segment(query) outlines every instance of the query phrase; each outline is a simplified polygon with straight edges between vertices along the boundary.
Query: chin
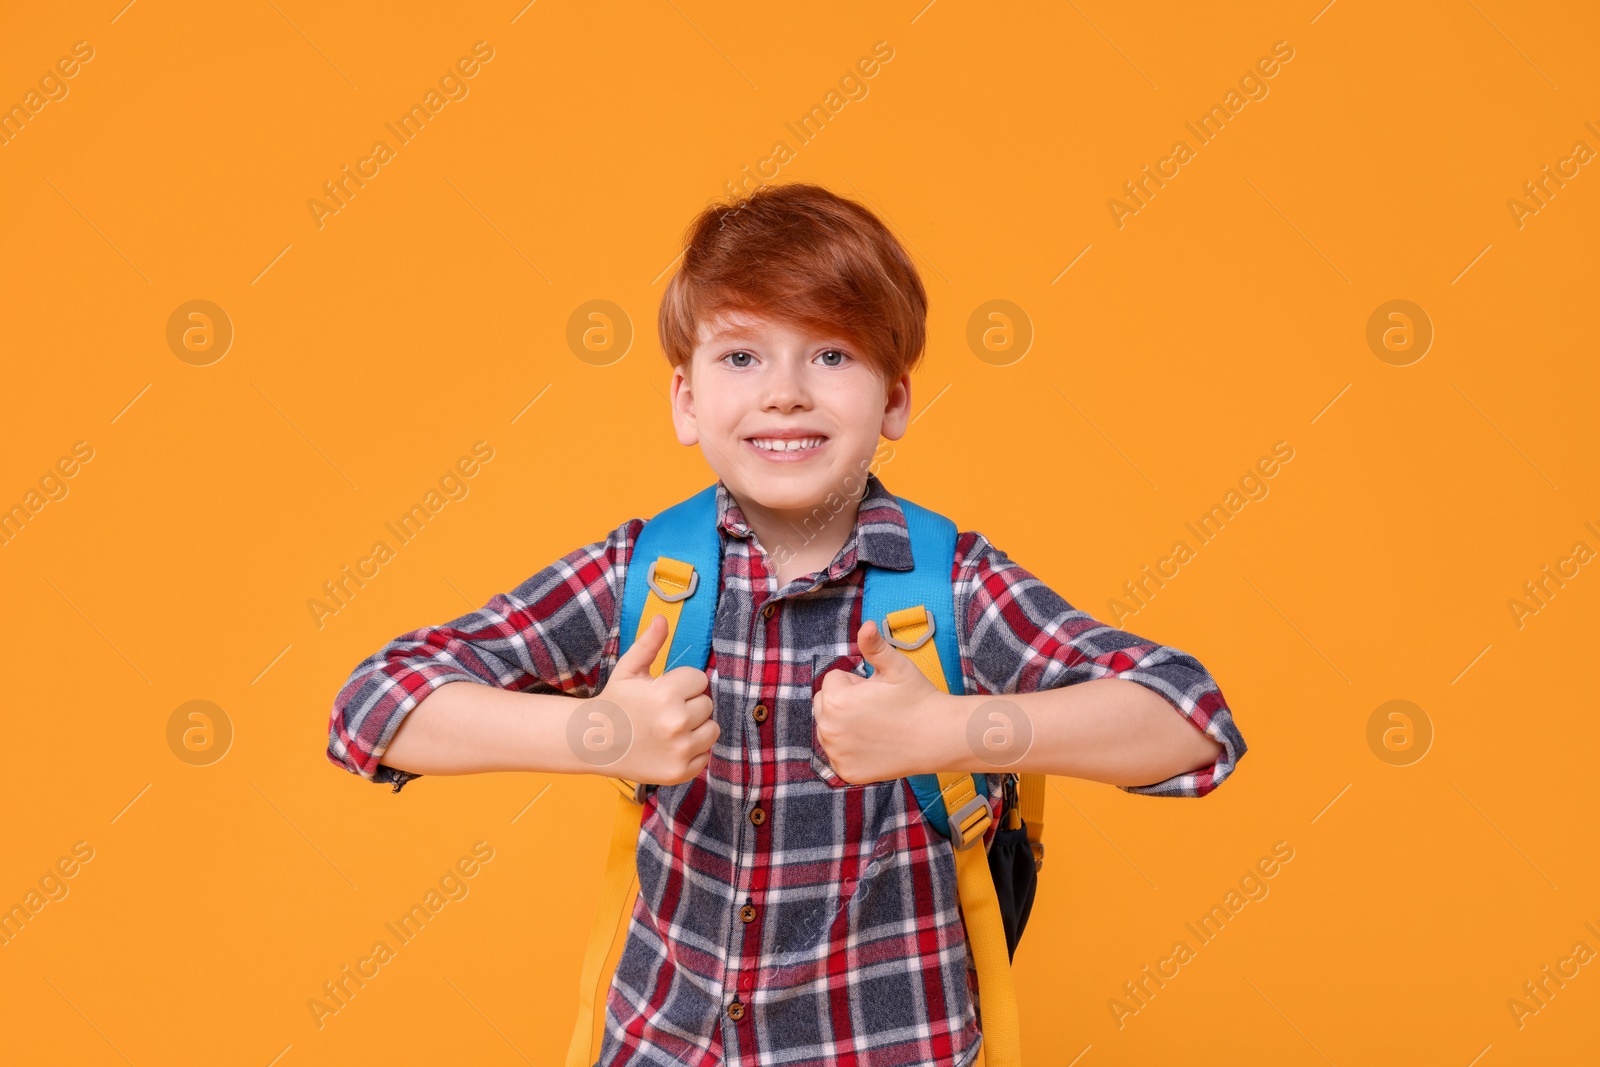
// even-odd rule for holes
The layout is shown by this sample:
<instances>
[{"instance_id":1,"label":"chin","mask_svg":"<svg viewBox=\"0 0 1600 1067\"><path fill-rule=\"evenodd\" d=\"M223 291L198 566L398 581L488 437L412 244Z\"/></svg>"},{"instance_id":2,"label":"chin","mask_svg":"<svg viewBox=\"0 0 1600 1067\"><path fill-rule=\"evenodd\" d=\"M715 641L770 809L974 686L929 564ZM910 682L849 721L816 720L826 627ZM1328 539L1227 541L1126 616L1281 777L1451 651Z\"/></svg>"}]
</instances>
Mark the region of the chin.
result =
<instances>
[{"instance_id":1,"label":"chin","mask_svg":"<svg viewBox=\"0 0 1600 1067\"><path fill-rule=\"evenodd\" d=\"M821 506L831 497L842 499L861 495L874 454L868 450L855 462L839 461L838 456L823 457L806 464L771 463L759 460L729 464L724 461L744 446L742 441L736 441L715 455L720 464L712 466L722 480L734 494L769 509L790 511Z\"/></svg>"},{"instance_id":2,"label":"chin","mask_svg":"<svg viewBox=\"0 0 1600 1067\"><path fill-rule=\"evenodd\" d=\"M789 511L819 505L832 491L828 479L815 477L796 478L776 477L764 472L758 472L756 484L746 479L734 481L724 480L735 494L770 510Z\"/></svg>"}]
</instances>

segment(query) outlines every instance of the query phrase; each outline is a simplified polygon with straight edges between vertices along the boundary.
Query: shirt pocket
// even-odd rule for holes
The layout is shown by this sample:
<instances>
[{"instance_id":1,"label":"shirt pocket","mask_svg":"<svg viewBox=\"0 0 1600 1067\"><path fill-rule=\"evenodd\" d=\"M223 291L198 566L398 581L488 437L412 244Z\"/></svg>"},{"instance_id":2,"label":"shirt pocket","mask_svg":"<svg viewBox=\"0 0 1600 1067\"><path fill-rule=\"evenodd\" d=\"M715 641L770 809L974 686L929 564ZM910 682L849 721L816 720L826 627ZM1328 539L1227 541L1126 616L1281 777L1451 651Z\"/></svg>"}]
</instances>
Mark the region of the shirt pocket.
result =
<instances>
[{"instance_id":1,"label":"shirt pocket","mask_svg":"<svg viewBox=\"0 0 1600 1067\"><path fill-rule=\"evenodd\" d=\"M848 782L838 776L828 761L824 747L820 741L814 716L808 714L810 751L809 758L810 768L818 778L831 788L840 789L862 788L876 783L857 784ZM818 655L813 660L811 677L812 707L825 674L832 670L845 670L866 678L865 662L861 657Z\"/></svg>"}]
</instances>

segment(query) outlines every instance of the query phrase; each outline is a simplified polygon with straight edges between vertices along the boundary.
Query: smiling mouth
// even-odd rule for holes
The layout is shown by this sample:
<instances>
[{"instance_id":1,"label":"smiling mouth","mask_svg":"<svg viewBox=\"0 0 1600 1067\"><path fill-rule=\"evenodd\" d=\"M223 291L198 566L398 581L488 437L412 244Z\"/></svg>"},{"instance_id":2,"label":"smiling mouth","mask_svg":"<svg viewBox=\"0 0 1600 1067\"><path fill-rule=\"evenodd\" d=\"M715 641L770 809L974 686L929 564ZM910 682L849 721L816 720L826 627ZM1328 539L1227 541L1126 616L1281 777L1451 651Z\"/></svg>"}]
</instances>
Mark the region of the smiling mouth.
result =
<instances>
[{"instance_id":1,"label":"smiling mouth","mask_svg":"<svg viewBox=\"0 0 1600 1067\"><path fill-rule=\"evenodd\" d=\"M815 435L809 437L788 439L780 438L746 438L745 443L765 456L774 459L793 459L804 458L814 454L821 450L828 440L827 436Z\"/></svg>"}]
</instances>

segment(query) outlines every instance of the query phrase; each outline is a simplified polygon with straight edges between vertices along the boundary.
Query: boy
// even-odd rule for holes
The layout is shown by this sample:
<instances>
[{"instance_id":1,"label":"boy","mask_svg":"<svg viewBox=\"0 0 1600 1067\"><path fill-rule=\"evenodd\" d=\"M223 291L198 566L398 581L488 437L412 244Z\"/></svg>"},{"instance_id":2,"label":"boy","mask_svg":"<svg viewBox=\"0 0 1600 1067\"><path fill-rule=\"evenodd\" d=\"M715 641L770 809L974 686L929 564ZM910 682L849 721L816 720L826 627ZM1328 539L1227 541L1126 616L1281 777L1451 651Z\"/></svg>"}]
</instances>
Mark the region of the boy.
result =
<instances>
[{"instance_id":1,"label":"boy","mask_svg":"<svg viewBox=\"0 0 1600 1067\"><path fill-rule=\"evenodd\" d=\"M951 566L966 696L942 693L860 613L866 568L910 569L910 544L900 503L868 469L881 438L900 439L911 416L911 374L925 347L926 292L906 252L871 211L813 185L766 186L736 205L708 207L691 227L682 266L665 291L657 327L671 365L671 412L679 443L700 446L715 474L722 583L709 664L647 673L666 632L655 619L618 658L622 588L643 519L632 519L460 620L400 636L359 665L334 702L327 755L337 765L398 790L415 776L501 770L579 773L594 770L565 740L574 697L620 707L633 731L629 748L605 773L657 786L644 803L637 853L639 894L609 993L600 1064L966 1067L980 1055L980 1020L950 841L927 826L904 775L942 770L986 773L992 818L986 848L1002 815L1004 771L1076 775L1144 794L1202 796L1223 781L1247 749L1216 683L1192 656L1105 626L1077 610L976 532L961 532ZM969 718L1000 693L1032 726L1031 747L1003 768L983 761L967 742Z\"/></svg>"}]
</instances>

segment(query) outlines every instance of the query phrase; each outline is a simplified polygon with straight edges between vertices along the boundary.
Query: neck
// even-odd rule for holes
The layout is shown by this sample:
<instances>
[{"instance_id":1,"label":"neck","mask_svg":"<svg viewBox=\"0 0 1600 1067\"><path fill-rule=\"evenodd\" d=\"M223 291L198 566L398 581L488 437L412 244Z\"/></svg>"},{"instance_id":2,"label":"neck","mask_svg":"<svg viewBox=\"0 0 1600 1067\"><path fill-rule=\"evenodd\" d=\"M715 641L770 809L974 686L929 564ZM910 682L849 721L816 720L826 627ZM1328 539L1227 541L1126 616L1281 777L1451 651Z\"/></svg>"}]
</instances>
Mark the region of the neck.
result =
<instances>
[{"instance_id":1,"label":"neck","mask_svg":"<svg viewBox=\"0 0 1600 1067\"><path fill-rule=\"evenodd\" d=\"M862 492L835 511L824 501L808 507L791 509L768 508L754 501L735 497L746 520L764 549L783 573L802 573L820 569L828 565L847 541L856 521L861 498L866 490L863 485ZM843 498L831 494L828 500L836 502Z\"/></svg>"}]
</instances>

